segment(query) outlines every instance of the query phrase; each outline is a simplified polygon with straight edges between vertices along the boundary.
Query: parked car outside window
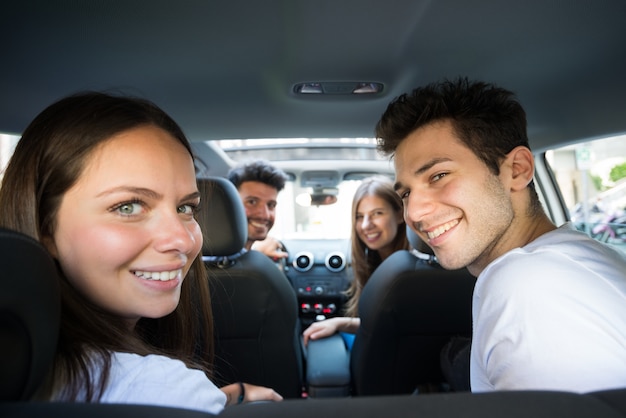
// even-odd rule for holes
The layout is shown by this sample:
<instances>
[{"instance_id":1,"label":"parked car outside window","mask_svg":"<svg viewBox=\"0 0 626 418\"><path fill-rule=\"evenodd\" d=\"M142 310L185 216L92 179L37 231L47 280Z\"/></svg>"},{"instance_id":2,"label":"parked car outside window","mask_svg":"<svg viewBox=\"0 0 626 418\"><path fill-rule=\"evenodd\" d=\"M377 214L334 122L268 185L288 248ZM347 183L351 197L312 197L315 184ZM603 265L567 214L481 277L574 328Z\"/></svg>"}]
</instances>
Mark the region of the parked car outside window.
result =
<instances>
[{"instance_id":1,"label":"parked car outside window","mask_svg":"<svg viewBox=\"0 0 626 418\"><path fill-rule=\"evenodd\" d=\"M546 157L554 173L572 221L576 227L600 241L614 245L626 252L626 135L599 139L583 143L550 150L546 153Z\"/></svg>"}]
</instances>

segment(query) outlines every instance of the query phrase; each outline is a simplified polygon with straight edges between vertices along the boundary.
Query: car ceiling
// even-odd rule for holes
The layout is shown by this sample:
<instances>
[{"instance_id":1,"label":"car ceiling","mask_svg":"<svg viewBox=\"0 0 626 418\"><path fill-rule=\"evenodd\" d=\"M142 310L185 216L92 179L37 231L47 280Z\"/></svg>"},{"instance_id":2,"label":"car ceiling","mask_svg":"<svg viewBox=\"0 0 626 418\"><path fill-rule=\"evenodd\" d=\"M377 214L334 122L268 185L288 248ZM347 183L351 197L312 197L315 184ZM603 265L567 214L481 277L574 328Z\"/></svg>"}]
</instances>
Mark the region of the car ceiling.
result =
<instances>
[{"instance_id":1,"label":"car ceiling","mask_svg":"<svg viewBox=\"0 0 626 418\"><path fill-rule=\"evenodd\" d=\"M0 5L0 132L19 133L46 105L70 93L90 89L120 92L146 97L161 106L181 124L191 140L292 137L371 137L377 120L391 99L420 85L444 78L463 76L493 82L514 91L527 109L531 144L539 148L580 139L626 133L626 1L620 0L487 0L472 2L464 0L268 0L261 1L215 0L97 0L15 1ZM311 95L298 98L293 92L294 83L316 81L368 81L384 83L383 93L378 96Z\"/></svg>"}]
</instances>

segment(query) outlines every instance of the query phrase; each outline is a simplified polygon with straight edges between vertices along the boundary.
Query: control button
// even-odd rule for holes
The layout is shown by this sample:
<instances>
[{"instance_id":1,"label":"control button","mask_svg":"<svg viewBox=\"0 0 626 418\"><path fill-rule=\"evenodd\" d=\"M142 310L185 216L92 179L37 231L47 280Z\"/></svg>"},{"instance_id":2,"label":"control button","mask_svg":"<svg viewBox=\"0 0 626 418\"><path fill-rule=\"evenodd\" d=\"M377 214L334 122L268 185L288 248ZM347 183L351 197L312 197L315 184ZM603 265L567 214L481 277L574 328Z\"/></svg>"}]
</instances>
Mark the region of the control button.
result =
<instances>
[{"instance_id":1,"label":"control button","mask_svg":"<svg viewBox=\"0 0 626 418\"><path fill-rule=\"evenodd\" d=\"M302 303L301 306L301 312L303 313L307 313L311 312L311 308L310 304L306 303Z\"/></svg>"},{"instance_id":2,"label":"control button","mask_svg":"<svg viewBox=\"0 0 626 418\"><path fill-rule=\"evenodd\" d=\"M324 288L322 286L319 286L315 287L314 291L316 295L322 295L324 292Z\"/></svg>"},{"instance_id":3,"label":"control button","mask_svg":"<svg viewBox=\"0 0 626 418\"><path fill-rule=\"evenodd\" d=\"M323 312L324 306L320 303L315 303L313 307L315 313L320 314Z\"/></svg>"}]
</instances>

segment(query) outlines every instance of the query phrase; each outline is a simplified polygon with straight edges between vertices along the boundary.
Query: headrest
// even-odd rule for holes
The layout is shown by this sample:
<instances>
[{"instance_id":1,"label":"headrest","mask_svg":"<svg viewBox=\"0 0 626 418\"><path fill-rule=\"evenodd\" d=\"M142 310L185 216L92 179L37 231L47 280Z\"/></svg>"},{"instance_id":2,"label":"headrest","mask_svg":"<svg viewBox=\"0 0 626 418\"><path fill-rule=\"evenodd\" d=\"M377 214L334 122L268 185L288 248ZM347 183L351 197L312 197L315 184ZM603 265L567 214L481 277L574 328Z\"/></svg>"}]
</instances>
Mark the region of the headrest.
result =
<instances>
[{"instance_id":1,"label":"headrest","mask_svg":"<svg viewBox=\"0 0 626 418\"><path fill-rule=\"evenodd\" d=\"M411 247L419 252L430 255L434 256L434 252L407 224L406 229L407 238Z\"/></svg>"},{"instance_id":2,"label":"headrest","mask_svg":"<svg viewBox=\"0 0 626 418\"><path fill-rule=\"evenodd\" d=\"M55 355L60 323L60 300L59 279L55 263L50 255L40 243L25 235L9 230L0 228L0 268L2 280L0 295L0 378L0 401L28 400L40 385L51 365Z\"/></svg>"},{"instance_id":3,"label":"headrest","mask_svg":"<svg viewBox=\"0 0 626 418\"><path fill-rule=\"evenodd\" d=\"M232 255L241 251L247 240L248 231L246 214L237 189L229 180L220 177L198 178L198 185L201 196L201 212L196 216L203 232L204 240L202 254L206 256L224 257Z\"/></svg>"}]
</instances>

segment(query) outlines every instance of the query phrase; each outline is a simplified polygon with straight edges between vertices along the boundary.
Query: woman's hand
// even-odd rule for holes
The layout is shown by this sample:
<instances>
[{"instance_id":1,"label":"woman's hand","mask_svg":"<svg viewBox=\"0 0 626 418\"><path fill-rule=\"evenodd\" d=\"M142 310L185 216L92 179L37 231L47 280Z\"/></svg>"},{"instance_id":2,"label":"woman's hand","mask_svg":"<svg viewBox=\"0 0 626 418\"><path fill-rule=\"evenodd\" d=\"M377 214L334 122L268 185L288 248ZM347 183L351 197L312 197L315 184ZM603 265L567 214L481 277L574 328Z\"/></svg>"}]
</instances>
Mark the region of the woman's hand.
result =
<instances>
[{"instance_id":1,"label":"woman's hand","mask_svg":"<svg viewBox=\"0 0 626 418\"><path fill-rule=\"evenodd\" d=\"M283 397L272 389L266 387L254 385L246 383L235 383L222 387L221 390L227 395L227 406L257 401L282 401ZM241 402L238 401L241 397Z\"/></svg>"},{"instance_id":2,"label":"woman's hand","mask_svg":"<svg viewBox=\"0 0 626 418\"><path fill-rule=\"evenodd\" d=\"M336 317L313 323L303 332L304 345L306 346L309 340L314 340L331 336L339 331L355 333L361 321L357 318L343 317Z\"/></svg>"}]
</instances>

